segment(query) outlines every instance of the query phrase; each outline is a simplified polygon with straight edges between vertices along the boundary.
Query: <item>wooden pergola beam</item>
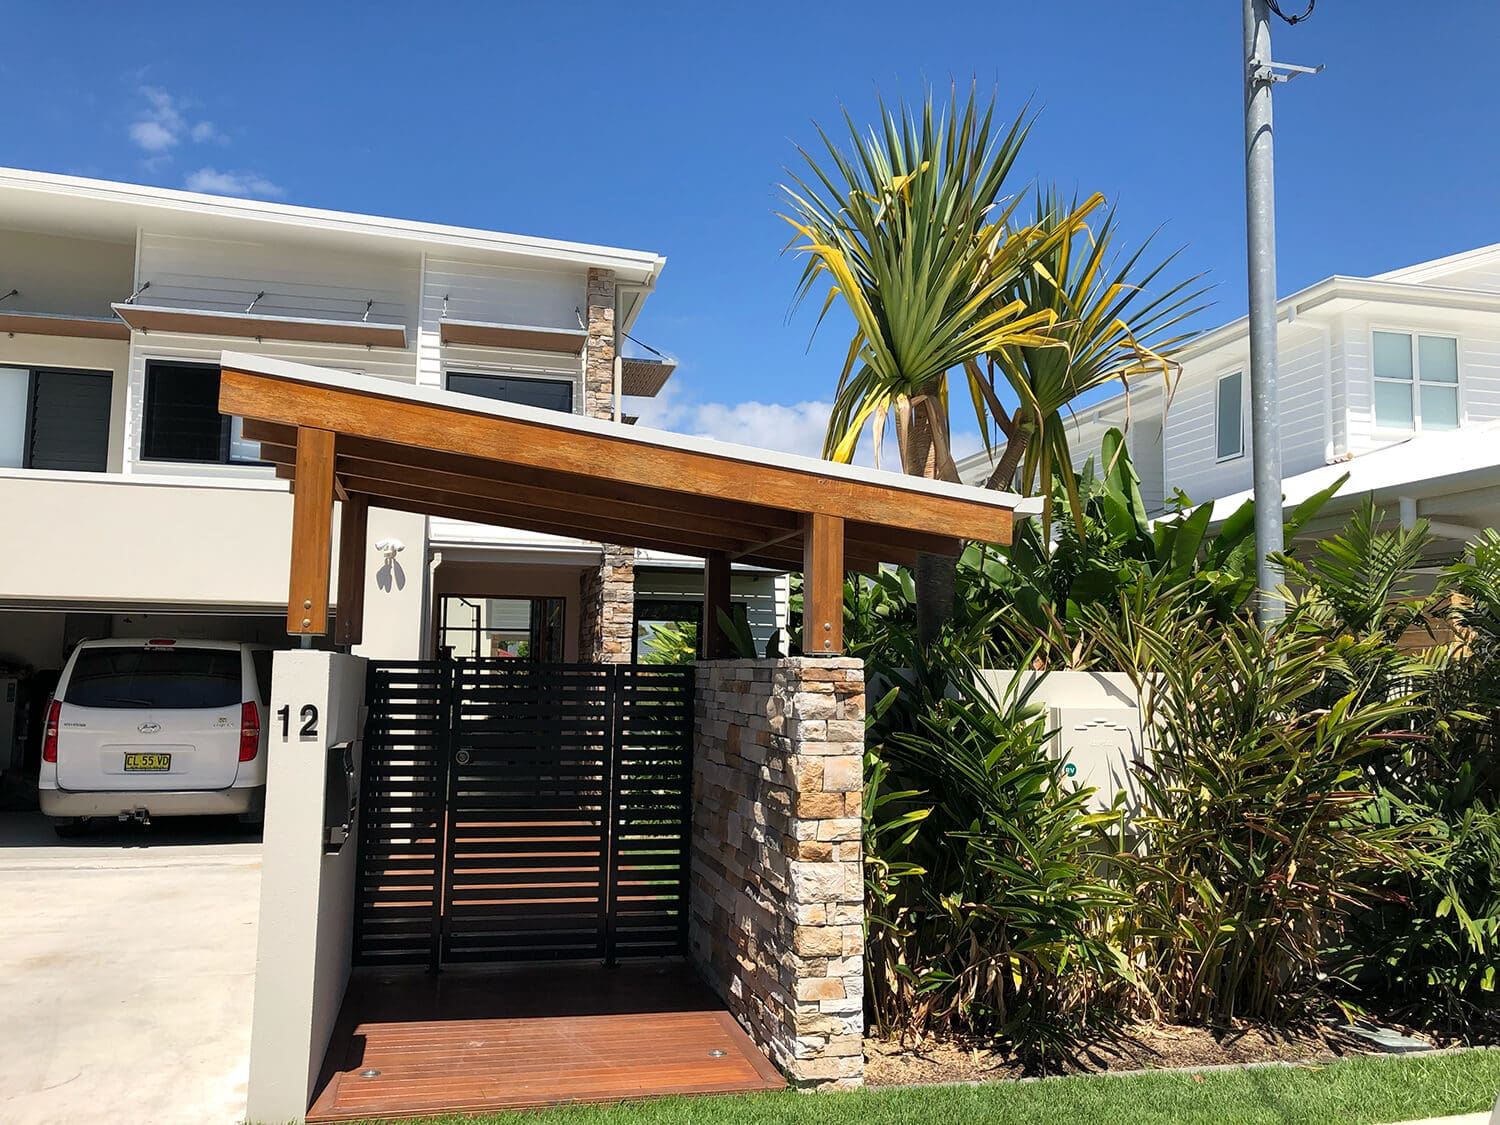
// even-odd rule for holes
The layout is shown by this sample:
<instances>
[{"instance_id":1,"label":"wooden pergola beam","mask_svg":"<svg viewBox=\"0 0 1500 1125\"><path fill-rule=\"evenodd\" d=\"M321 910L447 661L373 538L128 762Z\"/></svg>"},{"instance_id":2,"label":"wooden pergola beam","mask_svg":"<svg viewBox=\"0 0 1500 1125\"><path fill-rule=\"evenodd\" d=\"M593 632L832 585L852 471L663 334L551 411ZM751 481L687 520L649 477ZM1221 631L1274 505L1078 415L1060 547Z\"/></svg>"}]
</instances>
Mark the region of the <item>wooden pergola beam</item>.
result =
<instances>
[{"instance_id":1,"label":"wooden pergola beam","mask_svg":"<svg viewBox=\"0 0 1500 1125\"><path fill-rule=\"evenodd\" d=\"M563 530L551 533L577 537L580 528L565 513L509 500L476 496L435 488L419 487L360 476L340 474L345 486L351 491L378 498L426 501L454 510L469 510L490 520L512 518ZM598 540L633 545L636 539L651 539L657 542L674 541L669 534L670 530L655 525L599 514L591 517L588 528L597 535ZM744 540L716 535L700 530L692 535L691 545L708 550L735 551L744 545Z\"/></svg>"},{"instance_id":2,"label":"wooden pergola beam","mask_svg":"<svg viewBox=\"0 0 1500 1125\"><path fill-rule=\"evenodd\" d=\"M732 569L729 556L721 552L710 552L705 559L705 590L703 608L703 622L699 640L699 652L702 659L711 660L727 659L734 655L730 640L720 620L720 614L728 615L732 609L731 584Z\"/></svg>"},{"instance_id":3,"label":"wooden pergola beam","mask_svg":"<svg viewBox=\"0 0 1500 1125\"><path fill-rule=\"evenodd\" d=\"M376 498L377 506L390 506L387 500L408 499L428 500L450 511L465 511L473 522L520 527L555 534L699 555L724 550L735 561L769 560L794 569L801 560L799 544L803 530L784 531L770 538L759 538L765 530L710 517L657 519L655 512L628 505L600 505L576 499L554 504L524 488L513 489L498 482L414 471L407 473L388 465L378 477L363 475L370 462L348 459L336 456L336 486ZM865 533L859 538L847 537L847 552L866 570L878 569L878 562L912 565L919 550L955 555L962 544L949 538L898 533L882 538L883 529L864 525L852 525ZM295 483L295 448L266 444L261 453L278 466L277 476ZM439 482L440 487L416 487L416 482ZM570 511L579 517L578 523L565 516ZM669 548L656 545L670 541L676 544Z\"/></svg>"},{"instance_id":4,"label":"wooden pergola beam","mask_svg":"<svg viewBox=\"0 0 1500 1125\"><path fill-rule=\"evenodd\" d=\"M327 634L334 492L334 434L326 429L303 427L298 431L297 452L298 486L294 492L287 623L289 634L307 636Z\"/></svg>"},{"instance_id":5,"label":"wooden pergola beam","mask_svg":"<svg viewBox=\"0 0 1500 1125\"><path fill-rule=\"evenodd\" d=\"M415 400L353 391L334 385L283 379L225 367L220 376L220 410L225 413L304 426L332 426L342 435L441 451L476 459L475 475L484 475L485 462L528 466L622 485L736 501L751 497L764 506L922 532L1003 544L1010 541L1012 512L1007 508L927 491L730 458L693 449L580 429L574 424L553 424Z\"/></svg>"},{"instance_id":6,"label":"wooden pergola beam","mask_svg":"<svg viewBox=\"0 0 1500 1125\"><path fill-rule=\"evenodd\" d=\"M807 655L835 655L843 652L843 587L845 574L844 537L844 521L838 517L814 513L807 517L807 529L804 537L803 636L803 652Z\"/></svg>"},{"instance_id":7,"label":"wooden pergola beam","mask_svg":"<svg viewBox=\"0 0 1500 1125\"><path fill-rule=\"evenodd\" d=\"M365 592L365 569L368 528L368 497L352 493L342 502L341 515L334 640L336 644L352 647L361 643Z\"/></svg>"},{"instance_id":8,"label":"wooden pergola beam","mask_svg":"<svg viewBox=\"0 0 1500 1125\"><path fill-rule=\"evenodd\" d=\"M403 467L344 455L340 442L336 460L336 475L342 481L379 482L381 494L398 495L411 489L451 494L460 506L469 497L496 502L505 507L559 514L572 514L586 522L597 516L658 531L693 535L704 533L742 546L766 535L765 525L699 512L668 511L637 503L599 499L554 489L474 477L432 469ZM262 457L281 466L295 465L295 451L282 446L262 444ZM774 519L773 527L790 519L786 513L765 513ZM795 526L784 535L799 534Z\"/></svg>"}]
</instances>

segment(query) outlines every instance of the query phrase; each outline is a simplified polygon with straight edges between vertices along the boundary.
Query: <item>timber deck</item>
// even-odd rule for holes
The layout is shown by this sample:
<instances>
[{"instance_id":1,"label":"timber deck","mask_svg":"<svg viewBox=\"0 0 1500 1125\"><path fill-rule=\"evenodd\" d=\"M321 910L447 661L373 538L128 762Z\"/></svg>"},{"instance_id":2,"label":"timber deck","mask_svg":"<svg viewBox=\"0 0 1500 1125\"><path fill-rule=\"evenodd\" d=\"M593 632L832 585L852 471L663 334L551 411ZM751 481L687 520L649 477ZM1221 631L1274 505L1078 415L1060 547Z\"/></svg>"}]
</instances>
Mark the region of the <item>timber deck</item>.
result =
<instances>
[{"instance_id":1,"label":"timber deck","mask_svg":"<svg viewBox=\"0 0 1500 1125\"><path fill-rule=\"evenodd\" d=\"M542 1107L667 1095L747 1092L781 1089L785 1081L713 995L683 965L606 968L562 964L538 968L427 973L356 973L350 985L307 1122L341 1122Z\"/></svg>"}]
</instances>

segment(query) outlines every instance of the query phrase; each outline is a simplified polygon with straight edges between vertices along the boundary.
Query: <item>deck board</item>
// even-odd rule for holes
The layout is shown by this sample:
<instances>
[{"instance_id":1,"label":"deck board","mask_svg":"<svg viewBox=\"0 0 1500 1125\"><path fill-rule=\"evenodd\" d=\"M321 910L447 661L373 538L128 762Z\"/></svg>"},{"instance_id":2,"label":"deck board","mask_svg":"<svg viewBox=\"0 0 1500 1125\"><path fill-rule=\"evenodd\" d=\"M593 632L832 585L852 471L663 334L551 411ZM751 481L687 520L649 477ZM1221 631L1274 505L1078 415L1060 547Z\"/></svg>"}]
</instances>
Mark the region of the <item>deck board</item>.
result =
<instances>
[{"instance_id":1,"label":"deck board","mask_svg":"<svg viewBox=\"0 0 1500 1125\"><path fill-rule=\"evenodd\" d=\"M313 1123L529 1108L677 1094L710 1094L781 1089L785 1081L724 1008L681 963L613 969L568 965L483 972L357 974L352 981L307 1121Z\"/></svg>"}]
</instances>

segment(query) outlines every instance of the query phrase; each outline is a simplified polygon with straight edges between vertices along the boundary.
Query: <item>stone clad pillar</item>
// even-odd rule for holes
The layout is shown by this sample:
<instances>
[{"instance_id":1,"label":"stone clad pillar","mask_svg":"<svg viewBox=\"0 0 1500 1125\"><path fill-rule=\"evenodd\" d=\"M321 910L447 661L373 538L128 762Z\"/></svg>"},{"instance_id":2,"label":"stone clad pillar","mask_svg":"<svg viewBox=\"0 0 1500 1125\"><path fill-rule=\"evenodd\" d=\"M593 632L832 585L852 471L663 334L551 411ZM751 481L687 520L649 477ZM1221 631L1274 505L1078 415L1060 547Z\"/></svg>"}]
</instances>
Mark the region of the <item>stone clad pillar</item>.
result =
<instances>
[{"instance_id":1,"label":"stone clad pillar","mask_svg":"<svg viewBox=\"0 0 1500 1125\"><path fill-rule=\"evenodd\" d=\"M581 582L581 608L579 659L584 662L623 663L631 660L634 628L634 549L605 543L601 567L584 573ZM615 274L607 269L589 269L587 282L586 345L584 356L583 401L585 415L610 420L614 415L614 369L618 348Z\"/></svg>"},{"instance_id":2,"label":"stone clad pillar","mask_svg":"<svg viewBox=\"0 0 1500 1125\"><path fill-rule=\"evenodd\" d=\"M697 665L690 957L763 1051L801 1088L839 1088L862 1085L864 1016L862 819L865 694L863 661L858 658L800 658L703 662Z\"/></svg>"}]
</instances>

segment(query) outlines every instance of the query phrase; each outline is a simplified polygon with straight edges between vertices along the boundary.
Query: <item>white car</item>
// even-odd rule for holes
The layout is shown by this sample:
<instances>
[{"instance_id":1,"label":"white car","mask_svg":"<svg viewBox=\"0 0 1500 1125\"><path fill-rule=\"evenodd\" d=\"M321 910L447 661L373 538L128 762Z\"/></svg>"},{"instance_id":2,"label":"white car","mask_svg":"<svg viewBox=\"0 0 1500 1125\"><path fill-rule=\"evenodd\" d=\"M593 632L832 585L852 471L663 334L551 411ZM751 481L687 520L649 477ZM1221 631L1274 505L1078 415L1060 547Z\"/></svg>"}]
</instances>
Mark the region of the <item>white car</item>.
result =
<instances>
[{"instance_id":1,"label":"white car","mask_svg":"<svg viewBox=\"0 0 1500 1125\"><path fill-rule=\"evenodd\" d=\"M40 806L61 836L82 832L90 818L149 820L157 816L227 814L252 822L263 816L266 775L266 718L270 689L271 649L232 642L153 639L85 641L79 644L67 662L46 713L39 791Z\"/></svg>"}]
</instances>

